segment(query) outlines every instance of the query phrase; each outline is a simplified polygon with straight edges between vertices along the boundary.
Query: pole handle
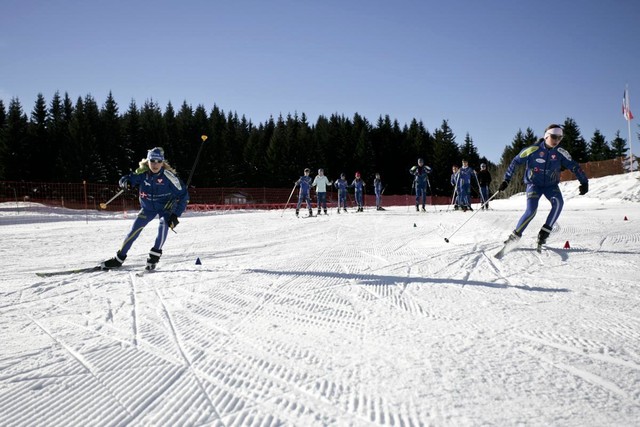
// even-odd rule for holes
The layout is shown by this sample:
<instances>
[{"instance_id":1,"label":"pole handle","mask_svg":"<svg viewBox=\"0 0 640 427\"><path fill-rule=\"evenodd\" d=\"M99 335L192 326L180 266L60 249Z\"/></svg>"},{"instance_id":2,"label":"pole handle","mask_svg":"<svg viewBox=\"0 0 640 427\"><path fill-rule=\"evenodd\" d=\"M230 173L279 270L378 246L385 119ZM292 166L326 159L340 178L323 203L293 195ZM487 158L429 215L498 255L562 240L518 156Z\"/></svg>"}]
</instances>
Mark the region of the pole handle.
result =
<instances>
[{"instance_id":1,"label":"pole handle","mask_svg":"<svg viewBox=\"0 0 640 427\"><path fill-rule=\"evenodd\" d=\"M106 209L108 205L109 204L118 197L123 194L125 190L123 189L122 189L117 193L110 199L106 202L102 203L100 203L100 208L102 209Z\"/></svg>"}]
</instances>

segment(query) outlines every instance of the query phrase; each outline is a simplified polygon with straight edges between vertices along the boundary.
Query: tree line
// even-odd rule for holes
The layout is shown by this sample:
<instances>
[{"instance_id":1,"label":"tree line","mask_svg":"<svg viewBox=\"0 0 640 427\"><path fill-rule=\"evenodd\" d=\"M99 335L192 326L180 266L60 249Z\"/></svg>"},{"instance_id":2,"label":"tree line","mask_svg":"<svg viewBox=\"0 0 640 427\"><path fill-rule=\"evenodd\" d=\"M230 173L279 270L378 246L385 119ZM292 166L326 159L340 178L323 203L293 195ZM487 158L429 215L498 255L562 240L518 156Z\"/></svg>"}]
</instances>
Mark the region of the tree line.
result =
<instances>
[{"instance_id":1,"label":"tree line","mask_svg":"<svg viewBox=\"0 0 640 427\"><path fill-rule=\"evenodd\" d=\"M157 146L163 147L168 160L186 180L201 143L201 134L209 136L191 182L197 187L291 187L304 168L323 169L332 180L344 172L350 180L358 170L367 182L372 182L375 173L380 173L386 187L385 194L406 194L412 191L412 178L407 172L420 156L433 168L430 181L434 195L451 195L451 166L466 158L475 169L484 161L499 180L509 162L523 148L540 139L531 128L519 132L504 150L499 165L493 164L479 154L468 132L460 144L446 119L435 130L429 131L422 122L415 119L403 126L388 116L380 116L375 124L358 114L350 118L343 115L319 116L315 123L309 123L304 113L277 117L256 125L234 112L226 113L215 105L209 112L201 104L194 108L185 101L176 112L170 101L163 111L156 102L149 100L139 107L133 99L124 113L120 113L118 105L110 92L101 108L90 94L72 101L66 92L63 97L57 91L49 103L40 93L28 118L18 98L11 99L7 108L0 98L0 180L19 181L116 183L120 176L135 168L148 149ZM618 132L610 144L597 129L589 142L584 139L576 122L568 117L563 125L565 134L562 144L578 162L609 159L625 155L628 147Z\"/></svg>"}]
</instances>

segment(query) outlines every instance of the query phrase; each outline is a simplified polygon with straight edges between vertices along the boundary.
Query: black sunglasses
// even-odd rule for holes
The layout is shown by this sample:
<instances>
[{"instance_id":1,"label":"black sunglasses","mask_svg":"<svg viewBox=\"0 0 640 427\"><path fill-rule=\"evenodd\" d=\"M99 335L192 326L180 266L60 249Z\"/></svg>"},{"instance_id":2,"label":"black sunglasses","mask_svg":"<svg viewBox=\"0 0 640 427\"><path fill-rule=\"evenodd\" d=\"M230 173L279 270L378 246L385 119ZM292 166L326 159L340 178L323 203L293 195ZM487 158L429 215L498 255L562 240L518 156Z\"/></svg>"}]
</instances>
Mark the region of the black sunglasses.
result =
<instances>
[{"instance_id":1,"label":"black sunglasses","mask_svg":"<svg viewBox=\"0 0 640 427\"><path fill-rule=\"evenodd\" d=\"M163 163L163 160L162 160L150 159L152 160L148 160L152 163Z\"/></svg>"},{"instance_id":2,"label":"black sunglasses","mask_svg":"<svg viewBox=\"0 0 640 427\"><path fill-rule=\"evenodd\" d=\"M560 140L564 137L562 135L550 134L549 133L550 138L554 140Z\"/></svg>"}]
</instances>

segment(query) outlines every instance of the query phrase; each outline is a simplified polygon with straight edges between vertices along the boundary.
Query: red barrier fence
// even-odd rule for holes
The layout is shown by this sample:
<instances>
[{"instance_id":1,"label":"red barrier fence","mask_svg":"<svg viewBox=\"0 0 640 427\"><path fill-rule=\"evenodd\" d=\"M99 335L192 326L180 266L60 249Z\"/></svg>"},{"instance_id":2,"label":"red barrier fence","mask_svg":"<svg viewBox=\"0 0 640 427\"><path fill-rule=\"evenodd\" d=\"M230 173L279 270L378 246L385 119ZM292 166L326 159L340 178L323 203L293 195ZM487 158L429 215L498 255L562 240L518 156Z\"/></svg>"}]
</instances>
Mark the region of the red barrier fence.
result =
<instances>
[{"instance_id":1,"label":"red barrier fence","mask_svg":"<svg viewBox=\"0 0 640 427\"><path fill-rule=\"evenodd\" d=\"M28 202L39 203L49 206L81 209L100 210L100 204L107 201L117 194L120 189L117 185L86 183L58 183L14 182L0 181L0 202ZM291 189L266 188L191 188L188 209L198 211L240 209L283 209L291 193ZM137 210L139 206L136 190L130 190L117 198L107 206L106 210L113 211ZM415 195L382 195L382 206L415 206ZM448 197L427 197L427 204L449 205L452 200ZM337 207L337 191L328 191L327 196L327 205L331 208ZM365 198L365 206L375 206L375 196L367 194ZM347 204L350 208L355 206L354 193L348 193ZM293 207L297 204L298 194L295 190L288 207ZM313 208L317 209L315 192L312 191ZM306 210L306 204L301 208Z\"/></svg>"},{"instance_id":2,"label":"red barrier fence","mask_svg":"<svg viewBox=\"0 0 640 427\"><path fill-rule=\"evenodd\" d=\"M622 174L625 173L624 164L624 157L620 157L614 159L584 163L579 164L586 174L588 178L597 178L612 175ZM566 170L561 173L561 181L575 180L575 177L571 171Z\"/></svg>"},{"instance_id":3,"label":"red barrier fence","mask_svg":"<svg viewBox=\"0 0 640 427\"><path fill-rule=\"evenodd\" d=\"M14 182L0 181L0 202L33 202L51 206L78 209L100 210L100 204L110 200L120 189L117 185L89 183L58 183ZM191 188L189 209L197 211L237 209L283 209L292 189L264 188ZM580 164L589 178L594 178L625 173L623 157L617 159ZM107 206L107 210L118 211L137 210L139 206L136 190L126 192ZM415 206L415 195L382 195L382 206ZM437 205L450 205L451 197L427 197L427 203ZM337 192L331 188L327 195L328 207L337 208ZM375 206L375 195L365 195L365 206ZM571 172L564 170L561 175L562 181L575 179ZM355 206L353 193L349 193L347 200L349 207ZM294 207L297 202L297 191L295 191L288 207ZM312 190L313 207L316 208L316 198ZM479 199L473 199L472 203L479 203Z\"/></svg>"}]
</instances>

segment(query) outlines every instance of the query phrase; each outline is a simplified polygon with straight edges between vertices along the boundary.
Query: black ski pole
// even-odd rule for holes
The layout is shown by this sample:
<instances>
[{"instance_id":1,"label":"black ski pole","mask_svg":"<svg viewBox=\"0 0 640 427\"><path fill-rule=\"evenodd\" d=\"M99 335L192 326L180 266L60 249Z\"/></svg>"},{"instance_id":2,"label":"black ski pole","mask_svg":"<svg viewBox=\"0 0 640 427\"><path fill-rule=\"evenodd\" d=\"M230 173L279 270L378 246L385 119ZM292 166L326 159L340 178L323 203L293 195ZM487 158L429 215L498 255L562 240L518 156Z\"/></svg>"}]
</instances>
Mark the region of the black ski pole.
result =
<instances>
[{"instance_id":1,"label":"black ski pole","mask_svg":"<svg viewBox=\"0 0 640 427\"><path fill-rule=\"evenodd\" d=\"M202 141L197 154L189 176L186 185L188 191L188 189L190 184L197 164L199 160L204 144L208 137L207 135L202 135L201 137Z\"/></svg>"},{"instance_id":2,"label":"black ski pole","mask_svg":"<svg viewBox=\"0 0 640 427\"><path fill-rule=\"evenodd\" d=\"M206 135L201 135L201 138L202 142L200 146L195 159L192 167L187 181L185 186L187 191L189 190L189 186L191 182L196 166L198 162L205 142L208 138L208 136ZM173 207L177 201L177 199L174 199L170 204L169 209L173 210ZM175 234L176 232L172 226L171 229Z\"/></svg>"},{"instance_id":3,"label":"black ski pole","mask_svg":"<svg viewBox=\"0 0 640 427\"><path fill-rule=\"evenodd\" d=\"M447 238L444 238L445 242L449 243L451 237L456 233L474 216L482 209L478 209L464 222ZM501 192L498 189L484 204L483 202L483 206L490 201Z\"/></svg>"}]
</instances>

